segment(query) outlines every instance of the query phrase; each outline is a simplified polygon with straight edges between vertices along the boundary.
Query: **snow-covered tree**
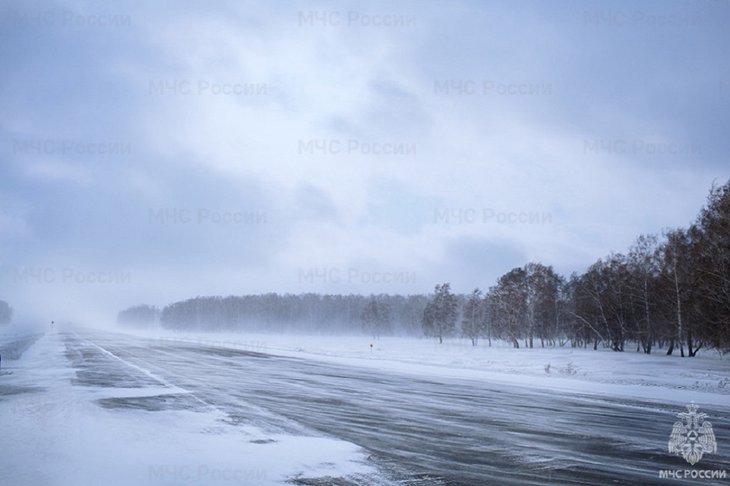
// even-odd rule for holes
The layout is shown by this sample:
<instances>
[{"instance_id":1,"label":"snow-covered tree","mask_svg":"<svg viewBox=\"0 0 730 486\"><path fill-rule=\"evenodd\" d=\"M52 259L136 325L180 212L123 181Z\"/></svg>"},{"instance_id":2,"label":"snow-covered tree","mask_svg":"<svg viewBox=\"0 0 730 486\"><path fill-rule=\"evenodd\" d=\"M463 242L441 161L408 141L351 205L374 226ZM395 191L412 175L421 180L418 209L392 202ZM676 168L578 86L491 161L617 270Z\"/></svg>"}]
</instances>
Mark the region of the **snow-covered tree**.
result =
<instances>
[{"instance_id":1,"label":"snow-covered tree","mask_svg":"<svg viewBox=\"0 0 730 486\"><path fill-rule=\"evenodd\" d=\"M498 336L511 342L515 348L519 348L519 339L525 334L527 317L527 296L526 273L523 268L514 268L499 278L497 284L491 288L489 292L492 305L491 312L496 332Z\"/></svg>"},{"instance_id":2,"label":"snow-covered tree","mask_svg":"<svg viewBox=\"0 0 730 486\"><path fill-rule=\"evenodd\" d=\"M660 268L658 254L658 238L654 235L640 235L628 253L629 285L632 302L635 308L634 313L635 320L634 335L644 353L650 354L656 337L657 305L657 284Z\"/></svg>"},{"instance_id":3,"label":"snow-covered tree","mask_svg":"<svg viewBox=\"0 0 730 486\"><path fill-rule=\"evenodd\" d=\"M364 330L370 334L376 339L384 333L388 331L390 326L390 313L388 305L374 296L373 295L363 309L361 317Z\"/></svg>"},{"instance_id":4,"label":"snow-covered tree","mask_svg":"<svg viewBox=\"0 0 730 486\"><path fill-rule=\"evenodd\" d=\"M422 321L424 332L427 336L438 337L439 343L443 343L443 338L452 335L455 330L458 313L458 301L455 295L451 292L449 283L445 283L441 285L436 285L432 299L427 305L424 311Z\"/></svg>"},{"instance_id":5,"label":"snow-covered tree","mask_svg":"<svg viewBox=\"0 0 730 486\"><path fill-rule=\"evenodd\" d=\"M697 229L693 270L697 273L698 309L702 310L698 318L702 324L701 337L715 347L730 352L730 181L722 186L715 186L711 189L706 206L702 209L695 225Z\"/></svg>"},{"instance_id":6,"label":"snow-covered tree","mask_svg":"<svg viewBox=\"0 0 730 486\"><path fill-rule=\"evenodd\" d=\"M462 314L462 334L470 339L473 345L477 344L479 337L484 335L486 328L486 316L484 300L482 298L482 293L479 289L475 289L465 302Z\"/></svg>"}]
</instances>

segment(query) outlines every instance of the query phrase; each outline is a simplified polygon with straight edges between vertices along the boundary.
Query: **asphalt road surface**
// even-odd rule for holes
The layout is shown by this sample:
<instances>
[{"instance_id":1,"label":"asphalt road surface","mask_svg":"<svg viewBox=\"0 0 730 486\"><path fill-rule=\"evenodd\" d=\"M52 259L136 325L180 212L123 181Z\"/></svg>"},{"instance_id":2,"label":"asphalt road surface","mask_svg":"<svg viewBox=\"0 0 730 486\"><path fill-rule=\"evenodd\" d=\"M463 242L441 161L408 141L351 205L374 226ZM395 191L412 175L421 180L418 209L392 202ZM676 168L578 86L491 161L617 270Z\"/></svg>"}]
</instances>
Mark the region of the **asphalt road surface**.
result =
<instances>
[{"instance_id":1,"label":"asphalt road surface","mask_svg":"<svg viewBox=\"0 0 730 486\"><path fill-rule=\"evenodd\" d=\"M477 381L430 378L226 348L100 332L68 333L61 334L66 344L66 354L76 368L78 385L141 386L158 378L191 392L179 397L149 397L101 401L100 406L150 408L212 406L226 413L232 423L252 423L272 432L315 433L344 439L365 448L373 462L398 484L684 484L680 479L660 480L658 471L690 468L682 458L667 454L667 443L676 414L683 406L590 395L565 393ZM718 438L718 453L703 457L700 469L730 469L730 409L704 408ZM710 480L686 484L713 484Z\"/></svg>"}]
</instances>

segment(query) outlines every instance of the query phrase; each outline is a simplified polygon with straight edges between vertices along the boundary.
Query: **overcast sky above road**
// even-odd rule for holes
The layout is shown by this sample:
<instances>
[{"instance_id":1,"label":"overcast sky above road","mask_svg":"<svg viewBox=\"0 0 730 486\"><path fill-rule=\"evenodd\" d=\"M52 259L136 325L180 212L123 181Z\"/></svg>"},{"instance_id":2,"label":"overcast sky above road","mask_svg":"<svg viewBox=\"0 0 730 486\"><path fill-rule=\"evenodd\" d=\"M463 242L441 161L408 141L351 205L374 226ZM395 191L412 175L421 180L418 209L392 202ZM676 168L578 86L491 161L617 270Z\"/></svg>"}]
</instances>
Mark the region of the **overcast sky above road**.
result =
<instances>
[{"instance_id":1,"label":"overcast sky above road","mask_svg":"<svg viewBox=\"0 0 730 486\"><path fill-rule=\"evenodd\" d=\"M160 305L193 296L275 292L426 293L438 282L450 281L457 293L490 286L505 271L533 260L552 265L563 274L582 270L612 250L624 251L637 235L688 224L698 212L713 181L725 183L730 165L730 2L716 0L641 2L197 2L1 2L0 11L0 296L24 315L70 315L83 307L112 317L119 309L139 302Z\"/></svg>"}]
</instances>

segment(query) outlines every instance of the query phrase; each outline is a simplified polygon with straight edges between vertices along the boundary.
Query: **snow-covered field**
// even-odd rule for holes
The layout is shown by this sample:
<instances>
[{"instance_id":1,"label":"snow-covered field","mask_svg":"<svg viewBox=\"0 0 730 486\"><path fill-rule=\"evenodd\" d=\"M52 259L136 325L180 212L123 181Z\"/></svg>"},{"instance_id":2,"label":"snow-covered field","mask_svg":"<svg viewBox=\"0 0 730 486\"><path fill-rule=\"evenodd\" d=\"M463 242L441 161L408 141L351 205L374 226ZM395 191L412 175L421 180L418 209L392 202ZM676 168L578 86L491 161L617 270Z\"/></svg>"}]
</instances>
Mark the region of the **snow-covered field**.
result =
<instances>
[{"instance_id":1,"label":"snow-covered field","mask_svg":"<svg viewBox=\"0 0 730 486\"><path fill-rule=\"evenodd\" d=\"M680 358L676 349L674 356L666 356L664 350L657 349L650 355L629 351L618 353L602 348L597 350L566 347L526 348L514 349L508 343L494 342L490 348L485 340L474 347L468 339L449 338L440 344L435 339L408 337L382 337L378 339L360 336L212 333L191 333L164 331L124 330L123 332L177 342L187 342L318 360L350 366L372 367L380 370L448 378L465 378L576 392L586 392L663 401L670 403L688 403L693 400L699 403L722 405L730 404L730 356L722 356L711 350L702 350L695 358Z\"/></svg>"},{"instance_id":2,"label":"snow-covered field","mask_svg":"<svg viewBox=\"0 0 730 486\"><path fill-rule=\"evenodd\" d=\"M67 356L69 350L58 332L50 332L38 336L19 360L11 359L13 346L5 347L0 374L0 433L2 445L0 456L0 483L4 486L73 485L278 484L295 477L343 477L369 474L373 472L360 448L350 443L332 438L268 433L246 423L231 424L224 414L211 405L194 397L192 406L166 409L106 408L98 404L131 397L184 397L187 392L150 373L141 371L151 379L142 386L118 386L113 383L77 386L75 372ZM22 334L4 334L0 339L0 345L23 338Z\"/></svg>"}]
</instances>

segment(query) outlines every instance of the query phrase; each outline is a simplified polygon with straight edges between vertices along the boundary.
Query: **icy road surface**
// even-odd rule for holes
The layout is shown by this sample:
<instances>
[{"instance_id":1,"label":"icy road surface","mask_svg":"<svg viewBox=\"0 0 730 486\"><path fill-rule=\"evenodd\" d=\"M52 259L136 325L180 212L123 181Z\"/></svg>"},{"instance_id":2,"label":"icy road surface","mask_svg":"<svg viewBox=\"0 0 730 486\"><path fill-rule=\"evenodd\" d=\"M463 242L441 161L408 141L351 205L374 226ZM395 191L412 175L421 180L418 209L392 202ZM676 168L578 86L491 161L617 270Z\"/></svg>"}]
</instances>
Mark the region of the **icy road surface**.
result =
<instances>
[{"instance_id":1,"label":"icy road surface","mask_svg":"<svg viewBox=\"0 0 730 486\"><path fill-rule=\"evenodd\" d=\"M462 379L433 378L192 343L166 341L105 332L59 333L75 371L76 386L104 385L111 381L127 388L162 384L168 390L158 396L148 393L98 400L98 406L111 410L140 409L152 410L176 401L180 407L213 407L226 415L228 423L254 426L273 435L315 435L340 439L362 447L379 470L378 481L410 484L698 484L690 481L659 480L659 469L692 469L682 458L667 454L667 442L678 412L683 411L677 404L535 389L529 387ZM730 408L699 405L713 425L719 452L705 456L695 469L730 469ZM336 484L368 484L365 475L358 480Z\"/></svg>"}]
</instances>

